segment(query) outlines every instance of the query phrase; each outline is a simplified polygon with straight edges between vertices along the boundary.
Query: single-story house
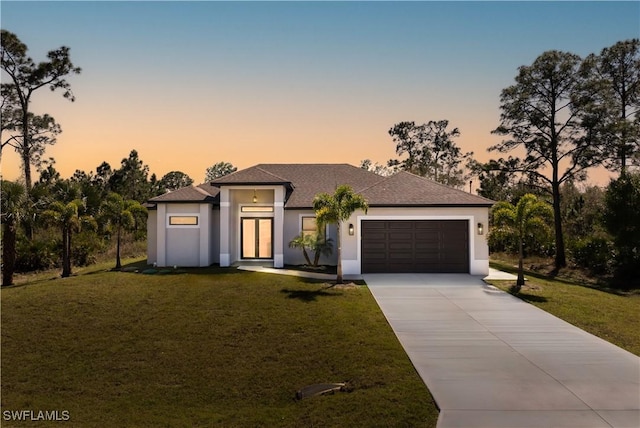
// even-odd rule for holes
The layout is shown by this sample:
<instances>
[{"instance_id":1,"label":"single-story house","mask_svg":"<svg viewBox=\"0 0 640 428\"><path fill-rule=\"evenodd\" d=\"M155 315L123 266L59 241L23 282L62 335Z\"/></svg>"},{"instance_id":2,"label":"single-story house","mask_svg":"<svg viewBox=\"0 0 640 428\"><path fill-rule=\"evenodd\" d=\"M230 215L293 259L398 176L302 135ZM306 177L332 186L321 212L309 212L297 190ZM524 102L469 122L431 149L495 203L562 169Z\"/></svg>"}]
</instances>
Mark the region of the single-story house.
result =
<instances>
[{"instance_id":1,"label":"single-story house","mask_svg":"<svg viewBox=\"0 0 640 428\"><path fill-rule=\"evenodd\" d=\"M348 164L259 164L201 185L186 187L151 199L148 221L148 263L160 266L206 266L217 264L224 267L251 261L263 261L277 268L304 263L302 251L288 245L298 234L316 231L312 201L319 192L333 193L338 185L348 184L369 203L369 212L356 211L341 229L343 274L356 274L378 272L462 272L481 275L488 274L489 256L486 237L489 210L493 201L405 172L385 177ZM332 256L321 258L321 264L335 265L337 261L335 247ZM336 243L337 228L331 224L325 233Z\"/></svg>"}]
</instances>

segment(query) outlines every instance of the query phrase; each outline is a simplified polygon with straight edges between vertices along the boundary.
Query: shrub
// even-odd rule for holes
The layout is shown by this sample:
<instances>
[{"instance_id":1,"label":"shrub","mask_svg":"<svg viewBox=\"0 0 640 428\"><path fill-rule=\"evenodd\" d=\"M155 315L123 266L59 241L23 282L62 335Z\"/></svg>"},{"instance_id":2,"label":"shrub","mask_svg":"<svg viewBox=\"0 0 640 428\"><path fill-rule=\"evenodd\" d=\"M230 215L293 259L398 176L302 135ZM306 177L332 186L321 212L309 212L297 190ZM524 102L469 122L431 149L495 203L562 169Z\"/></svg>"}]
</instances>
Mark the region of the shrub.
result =
<instances>
[{"instance_id":1,"label":"shrub","mask_svg":"<svg viewBox=\"0 0 640 428\"><path fill-rule=\"evenodd\" d=\"M23 273L28 272L51 269L60 266L59 261L59 253L58 249L60 245L60 240L48 238L37 238L30 240L23 237L17 241L16 252L17 253L15 271Z\"/></svg>"},{"instance_id":2,"label":"shrub","mask_svg":"<svg viewBox=\"0 0 640 428\"><path fill-rule=\"evenodd\" d=\"M614 247L612 242L608 239L604 237L587 237L570 243L570 255L575 264L580 267L586 268L591 272L595 274L602 274L609 273L611 269L611 265L614 255Z\"/></svg>"},{"instance_id":3,"label":"shrub","mask_svg":"<svg viewBox=\"0 0 640 428\"><path fill-rule=\"evenodd\" d=\"M76 266L86 266L94 263L97 261L96 254L105 251L105 245L95 232L91 231L84 231L73 236L72 243L72 250L71 255L73 262Z\"/></svg>"}]
</instances>

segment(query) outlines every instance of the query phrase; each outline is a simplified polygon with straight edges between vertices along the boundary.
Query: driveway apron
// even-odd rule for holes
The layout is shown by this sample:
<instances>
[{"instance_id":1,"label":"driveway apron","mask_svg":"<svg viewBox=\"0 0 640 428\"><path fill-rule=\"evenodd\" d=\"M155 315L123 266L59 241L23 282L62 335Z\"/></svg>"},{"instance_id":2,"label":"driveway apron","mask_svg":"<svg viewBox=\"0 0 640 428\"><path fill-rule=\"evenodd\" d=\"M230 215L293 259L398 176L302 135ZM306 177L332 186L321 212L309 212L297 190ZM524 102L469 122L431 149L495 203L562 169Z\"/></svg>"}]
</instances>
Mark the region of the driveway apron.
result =
<instances>
[{"instance_id":1,"label":"driveway apron","mask_svg":"<svg viewBox=\"0 0 640 428\"><path fill-rule=\"evenodd\" d=\"M640 358L512 296L485 284L480 277L458 274L368 274L363 276L373 295L419 374L431 392L440 411L437 427L485 427L489 428L550 427L621 427L640 428Z\"/></svg>"}]
</instances>

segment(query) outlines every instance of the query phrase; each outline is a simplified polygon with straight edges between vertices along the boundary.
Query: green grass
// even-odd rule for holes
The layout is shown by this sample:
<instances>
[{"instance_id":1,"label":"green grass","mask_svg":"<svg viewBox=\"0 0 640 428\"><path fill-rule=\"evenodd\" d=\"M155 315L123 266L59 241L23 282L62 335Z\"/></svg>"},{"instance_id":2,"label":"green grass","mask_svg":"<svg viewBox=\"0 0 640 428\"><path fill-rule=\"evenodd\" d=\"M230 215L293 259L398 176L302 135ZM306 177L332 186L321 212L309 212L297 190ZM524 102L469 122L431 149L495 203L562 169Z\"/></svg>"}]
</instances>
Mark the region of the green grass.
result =
<instances>
[{"instance_id":1,"label":"green grass","mask_svg":"<svg viewBox=\"0 0 640 428\"><path fill-rule=\"evenodd\" d=\"M586 331L591 333L635 354L640 356L640 293L623 293L619 291L595 288L582 282L564 279L557 279L538 273L525 271L525 276L528 280L518 296L524 300ZM509 263L492 261L491 266L500 270L516 273L516 269ZM516 281L492 281L492 283L507 292Z\"/></svg>"},{"instance_id":2,"label":"green grass","mask_svg":"<svg viewBox=\"0 0 640 428\"><path fill-rule=\"evenodd\" d=\"M190 270L169 276L105 271L101 265L66 279L41 278L2 290L2 410L68 410L71 418L68 425L85 427L268 426L298 427L303 426L435 426L438 413L429 394L366 287L339 289L297 278L220 269ZM296 401L295 391L312 383L349 381L349 391ZM2 426L29 426L30 424L3 421ZM39 422L37 427L60 424Z\"/></svg>"}]
</instances>

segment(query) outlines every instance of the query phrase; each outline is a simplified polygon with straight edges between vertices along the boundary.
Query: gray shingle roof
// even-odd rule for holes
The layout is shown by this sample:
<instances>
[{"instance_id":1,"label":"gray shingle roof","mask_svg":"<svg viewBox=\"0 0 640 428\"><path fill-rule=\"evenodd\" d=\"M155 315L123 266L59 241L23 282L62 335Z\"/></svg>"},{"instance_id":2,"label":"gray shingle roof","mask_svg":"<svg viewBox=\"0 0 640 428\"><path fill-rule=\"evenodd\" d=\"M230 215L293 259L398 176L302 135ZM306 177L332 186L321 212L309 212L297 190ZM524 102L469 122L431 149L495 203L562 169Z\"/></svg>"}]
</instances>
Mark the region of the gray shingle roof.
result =
<instances>
[{"instance_id":1,"label":"gray shingle roof","mask_svg":"<svg viewBox=\"0 0 640 428\"><path fill-rule=\"evenodd\" d=\"M488 199L440 184L428 179L403 171L389 177L384 177L348 164L260 164L214 180L211 184L203 184L196 187L190 186L153 198L148 202L203 202L218 203L219 186L238 185L281 184L287 186L287 197L285 208L293 209L311 208L313 199L320 192L332 193L338 185L347 184L366 198L370 206L491 206L494 202Z\"/></svg>"},{"instance_id":2,"label":"gray shingle roof","mask_svg":"<svg viewBox=\"0 0 640 428\"><path fill-rule=\"evenodd\" d=\"M200 184L202 185L195 186L191 185L156 197L149 200L150 203L163 202L180 202L184 203L191 202L216 202L219 189L208 184Z\"/></svg>"},{"instance_id":3,"label":"gray shingle roof","mask_svg":"<svg viewBox=\"0 0 640 428\"><path fill-rule=\"evenodd\" d=\"M346 164L261 164L249 169L258 169L273 176L282 177L283 183L291 183L291 188L287 195L286 208L310 208L316 194L322 192L333 193L338 185L345 184L351 185L355 189L373 185L383 178L368 171ZM253 171L249 175L253 178Z\"/></svg>"},{"instance_id":4,"label":"gray shingle roof","mask_svg":"<svg viewBox=\"0 0 640 428\"><path fill-rule=\"evenodd\" d=\"M407 172L403 171L386 178L370 187L358 190L366 198L370 206L489 206L493 205L494 201L459 190Z\"/></svg>"}]
</instances>

